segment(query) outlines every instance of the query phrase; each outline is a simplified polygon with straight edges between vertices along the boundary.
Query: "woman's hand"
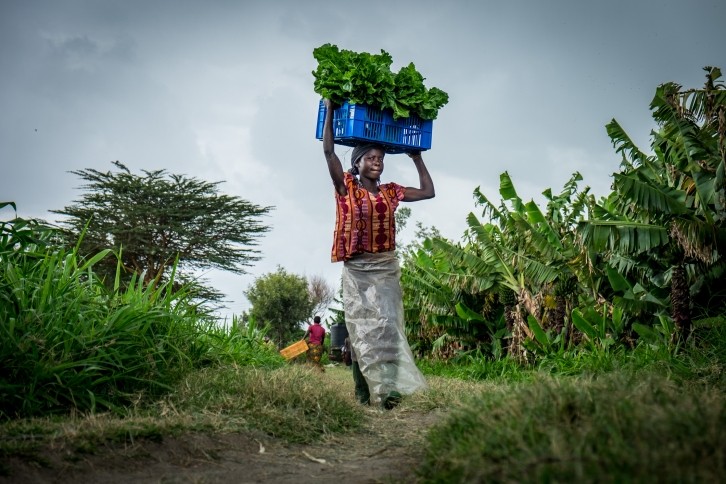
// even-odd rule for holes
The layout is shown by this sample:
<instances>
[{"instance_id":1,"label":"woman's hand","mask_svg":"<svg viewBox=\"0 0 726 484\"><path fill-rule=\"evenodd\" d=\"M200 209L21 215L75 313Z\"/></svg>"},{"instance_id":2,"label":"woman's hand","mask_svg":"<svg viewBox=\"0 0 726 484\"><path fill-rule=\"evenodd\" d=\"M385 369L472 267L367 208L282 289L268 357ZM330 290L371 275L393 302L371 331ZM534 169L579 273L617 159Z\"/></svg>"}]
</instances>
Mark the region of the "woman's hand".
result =
<instances>
[{"instance_id":1,"label":"woman's hand","mask_svg":"<svg viewBox=\"0 0 726 484\"><path fill-rule=\"evenodd\" d=\"M413 160L418 172L419 178L419 187L406 187L403 201L410 202L429 199L435 197L435 192L433 182L421 155L421 151L417 150L413 150L406 153Z\"/></svg>"},{"instance_id":2,"label":"woman's hand","mask_svg":"<svg viewBox=\"0 0 726 484\"><path fill-rule=\"evenodd\" d=\"M415 160L418 159L416 158L421 159L421 151L415 150L413 151L407 152L407 154L411 159Z\"/></svg>"}]
</instances>

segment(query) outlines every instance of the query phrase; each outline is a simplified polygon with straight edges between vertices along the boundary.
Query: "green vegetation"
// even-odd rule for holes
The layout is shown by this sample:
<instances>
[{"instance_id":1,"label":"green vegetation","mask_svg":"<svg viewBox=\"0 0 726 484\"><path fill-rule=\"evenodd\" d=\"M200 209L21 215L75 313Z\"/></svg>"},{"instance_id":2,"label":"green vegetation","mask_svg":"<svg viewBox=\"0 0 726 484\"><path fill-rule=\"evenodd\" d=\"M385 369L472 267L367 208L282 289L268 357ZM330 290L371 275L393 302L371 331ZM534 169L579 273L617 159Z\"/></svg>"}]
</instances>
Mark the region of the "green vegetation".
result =
<instances>
[{"instance_id":1,"label":"green vegetation","mask_svg":"<svg viewBox=\"0 0 726 484\"><path fill-rule=\"evenodd\" d=\"M358 53L348 50L341 50L335 45L325 44L313 50L313 54L319 65L313 73L315 78L314 87L315 92L339 105L347 101L356 104L365 104L384 109L392 109L394 118L406 118L414 114L425 120L435 119L440 108L448 102L448 94L435 87L427 89L424 84L424 78L416 69L413 63L401 68L397 74L391 73L392 56L381 49L381 54Z\"/></svg>"},{"instance_id":2,"label":"green vegetation","mask_svg":"<svg viewBox=\"0 0 726 484\"><path fill-rule=\"evenodd\" d=\"M653 132L652 156L641 152L613 120L607 130L622 160L621 172L615 174L612 194L597 201L577 184L583 179L576 172L558 195L546 189L547 208L520 199L507 172L500 177L501 204L493 204L477 189L474 193L490 222L483 223L470 213L466 243L455 244L436 236L427 238L416 251L407 253L404 264L405 303L411 339L419 353L433 355L439 361L427 363L427 371L463 378L502 382L501 386L471 396L429 435L428 455L418 472L423 482L718 482L726 469L726 441L721 430L726 422L726 298L722 283L726 237L726 187L723 181L726 163L726 90L718 68L707 67L705 88L686 90L671 82L659 87L651 105L659 129Z\"/></svg>"},{"instance_id":3,"label":"green vegetation","mask_svg":"<svg viewBox=\"0 0 726 484\"><path fill-rule=\"evenodd\" d=\"M653 133L652 155L641 152L613 120L607 129L623 161L610 195L596 201L575 173L558 194L545 189L546 208L521 200L508 173L501 174L499 205L474 191L487 222L470 213L464 242L445 241L434 228L417 227L418 241L400 248L408 335L431 389L404 399L399 410L449 413L429 434L427 452L417 472L423 482L717 482L726 471L726 291L723 286L726 208L726 91L718 69L708 67L704 89L686 90L672 83L660 86L651 105L659 129ZM16 218L0 223L0 456L25 456L42 464L43 449L50 445L87 453L106 443L162 438L190 431L261 432L290 442L311 443L330 433L346 433L358 429L366 416L353 398L349 373L342 368L315 375L304 365L286 364L265 337L271 330L283 345L303 333L298 326L332 291L281 269L258 280L247 294L253 306L250 317L221 326L200 307L194 287L177 281L178 256L165 255L163 278L128 269L121 246L82 250L85 227L71 229L75 244L44 223ZM16 209L6 201L0 210Z\"/></svg>"},{"instance_id":4,"label":"green vegetation","mask_svg":"<svg viewBox=\"0 0 726 484\"><path fill-rule=\"evenodd\" d=\"M699 331L704 347L674 354L642 350L634 354L616 353L605 359L593 352L551 359L546 367L526 369L507 358L484 366L482 358L462 359L454 364L429 363L424 366L430 389L404 399L400 411L424 413L441 410L448 414L428 435L425 457L417 471L422 482L531 482L552 481L603 482L716 482L726 469L726 438L721 431L726 421L724 369L726 365L726 325L722 323ZM190 432L262 432L291 443L313 443L331 434L346 434L358 429L369 415L354 401L349 371L343 367L329 368L323 379L313 368L295 364L279 368L257 368L232 364L194 370L171 387L169 393L143 405L130 405L122 415L106 413L47 418L17 419L0 423L0 455L15 455L43 463L43 449L50 447L68 449L68 456L97 452L109 446L148 440L156 441ZM554 369L570 365L574 358L580 363L563 376Z\"/></svg>"},{"instance_id":5,"label":"green vegetation","mask_svg":"<svg viewBox=\"0 0 726 484\"><path fill-rule=\"evenodd\" d=\"M436 426L428 435L427 455L418 471L421 481L434 483L471 482L718 482L726 469L726 438L721 430L726 422L726 317L710 325L696 328L693 347L679 353L643 344L631 351L593 350L544 357L537 368L526 369L509 359L495 361L463 355L450 364L430 363L423 368L429 373L469 381L481 378L493 383L485 389L464 394L445 421Z\"/></svg>"},{"instance_id":6,"label":"green vegetation","mask_svg":"<svg viewBox=\"0 0 726 484\"><path fill-rule=\"evenodd\" d=\"M208 182L178 174L169 174L165 170L145 171L140 175L134 174L121 162L113 162L118 171L101 172L92 168L72 172L85 182L81 199L53 213L64 215L62 234L68 246L77 246L78 253L85 257L91 257L104 249L113 249L118 258L102 258L95 263L94 272L108 283L113 282L121 261L121 284L126 285L132 277L143 278L144 285L168 281L173 268L176 281L185 283L186 287L201 302L219 301L223 296L193 273L201 269L219 269L239 274L259 259L258 241L270 228L261 221L274 207L262 207L240 198L219 193L219 182Z\"/></svg>"},{"instance_id":7,"label":"green vegetation","mask_svg":"<svg viewBox=\"0 0 726 484\"><path fill-rule=\"evenodd\" d=\"M49 447L66 449L69 456L95 452L109 444L124 444L142 440L162 441L165 437L200 431L227 433L245 431L260 432L294 443L308 443L318 441L328 434L349 432L359 427L364 413L346 390L350 374L342 369L331 378L319 379L317 370L301 365L275 369L230 364L193 371L170 387L168 394L146 404L129 406L123 414L101 413L55 417L17 419L0 423L0 463L3 456L20 456L43 465L43 449Z\"/></svg>"},{"instance_id":8,"label":"green vegetation","mask_svg":"<svg viewBox=\"0 0 726 484\"><path fill-rule=\"evenodd\" d=\"M166 401L178 411L192 415L207 413L227 417L226 425L239 418L239 428L256 429L289 442L309 442L317 440L327 433L347 432L358 427L361 417L361 409L352 403L348 395L350 386L347 380L343 383L338 380L319 377L318 371L305 365L294 365L278 369L253 369L234 366L217 369L208 368L190 375L178 389Z\"/></svg>"},{"instance_id":9,"label":"green vegetation","mask_svg":"<svg viewBox=\"0 0 726 484\"><path fill-rule=\"evenodd\" d=\"M289 273L279 266L276 272L267 274L257 278L245 294L253 306L251 314L254 318L268 323L276 343L280 347L284 347L290 342L301 339L302 335L299 324L309 319L316 304L312 297L308 282L304 277Z\"/></svg>"},{"instance_id":10,"label":"green vegetation","mask_svg":"<svg viewBox=\"0 0 726 484\"><path fill-rule=\"evenodd\" d=\"M69 250L53 243L54 231L36 222L17 219L0 224L0 402L0 419L34 416L78 410L82 412L109 409L120 411L131 402L157 396L168 391L174 383L195 368L233 362L248 364L280 365L280 356L261 342L265 332L249 324L244 332L234 323L229 330L220 328L215 321L198 314L184 288L173 290L174 271L167 283L145 286L142 279L133 277L127 287L120 286L120 258L113 288L109 289L94 272L94 265L104 258L114 257L107 249L88 259L83 259L76 248Z\"/></svg>"},{"instance_id":11,"label":"green vegetation","mask_svg":"<svg viewBox=\"0 0 726 484\"><path fill-rule=\"evenodd\" d=\"M627 375L616 373L599 377L558 378L541 376L529 382L498 387L469 399L429 435L428 455L419 472L426 482L718 482L726 469L726 439L722 431L726 422L726 397L722 391L696 386L680 386L660 375Z\"/></svg>"},{"instance_id":12,"label":"green vegetation","mask_svg":"<svg viewBox=\"0 0 726 484\"><path fill-rule=\"evenodd\" d=\"M478 188L473 192L487 222L472 213L467 218L469 227L461 244L435 236L427 238L418 250L405 253L402 278L410 342L420 354L449 359L461 352L477 351L485 358L499 359L506 355L525 365L535 365L543 356L576 354L583 349L600 352L629 350L641 343L666 348L688 345L694 328L726 313L726 290L722 284L726 263L726 186L723 179L726 172L726 91L719 68L706 67L706 83L702 89L685 89L674 83L659 85L651 105L658 129L652 133L652 155L641 152L613 119L607 129L617 153L622 156L621 171L614 174L613 193L598 200L579 184L583 178L576 172L559 193L545 189L546 208L521 199L508 172L500 175L500 204L493 203Z\"/></svg>"}]
</instances>

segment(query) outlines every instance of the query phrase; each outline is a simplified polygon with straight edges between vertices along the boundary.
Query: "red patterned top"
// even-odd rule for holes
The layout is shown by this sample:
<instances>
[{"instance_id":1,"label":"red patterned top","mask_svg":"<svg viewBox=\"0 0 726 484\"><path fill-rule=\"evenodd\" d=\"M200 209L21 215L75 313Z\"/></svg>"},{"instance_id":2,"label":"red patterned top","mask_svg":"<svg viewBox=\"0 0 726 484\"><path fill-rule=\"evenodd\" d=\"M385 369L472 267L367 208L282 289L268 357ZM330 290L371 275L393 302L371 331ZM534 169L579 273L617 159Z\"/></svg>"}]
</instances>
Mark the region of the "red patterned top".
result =
<instances>
[{"instance_id":1,"label":"red patterned top","mask_svg":"<svg viewBox=\"0 0 726 484\"><path fill-rule=\"evenodd\" d=\"M404 198L405 188L395 183L388 183L380 185L378 194L374 195L359 185L355 177L349 173L345 173L344 181L347 191L347 195L339 195L336 191L336 220L331 258L332 262L344 261L356 254L367 252L376 253L395 250L395 222L394 213L400 201Z\"/></svg>"}]
</instances>

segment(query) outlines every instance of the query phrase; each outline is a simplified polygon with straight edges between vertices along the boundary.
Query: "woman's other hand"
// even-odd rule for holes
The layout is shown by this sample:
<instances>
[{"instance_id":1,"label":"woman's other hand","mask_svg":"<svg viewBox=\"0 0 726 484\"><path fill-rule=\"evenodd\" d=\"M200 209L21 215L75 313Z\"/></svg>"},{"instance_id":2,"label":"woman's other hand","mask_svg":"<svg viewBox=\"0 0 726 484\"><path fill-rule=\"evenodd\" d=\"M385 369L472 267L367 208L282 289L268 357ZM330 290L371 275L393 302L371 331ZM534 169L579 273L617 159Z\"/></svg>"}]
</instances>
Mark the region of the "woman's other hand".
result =
<instances>
[{"instance_id":1,"label":"woman's other hand","mask_svg":"<svg viewBox=\"0 0 726 484\"><path fill-rule=\"evenodd\" d=\"M421 151L415 150L413 151L411 151L407 152L407 155L412 159L422 158L421 157Z\"/></svg>"},{"instance_id":2,"label":"woman's other hand","mask_svg":"<svg viewBox=\"0 0 726 484\"><path fill-rule=\"evenodd\" d=\"M410 202L429 199L435 197L435 192L433 182L419 150L413 150L406 153L413 160L418 172L419 178L419 187L406 187L403 201Z\"/></svg>"}]
</instances>

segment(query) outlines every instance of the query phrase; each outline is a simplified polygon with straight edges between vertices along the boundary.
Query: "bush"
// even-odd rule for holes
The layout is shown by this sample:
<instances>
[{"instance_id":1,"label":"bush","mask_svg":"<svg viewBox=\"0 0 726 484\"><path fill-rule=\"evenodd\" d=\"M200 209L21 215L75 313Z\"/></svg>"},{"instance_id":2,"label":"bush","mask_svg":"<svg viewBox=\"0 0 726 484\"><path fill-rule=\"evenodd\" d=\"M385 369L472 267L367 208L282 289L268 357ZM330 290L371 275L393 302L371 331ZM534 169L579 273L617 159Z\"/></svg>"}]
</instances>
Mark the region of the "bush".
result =
<instances>
[{"instance_id":1,"label":"bush","mask_svg":"<svg viewBox=\"0 0 726 484\"><path fill-rule=\"evenodd\" d=\"M184 287L174 289L174 277L166 284L144 286L141 278L134 278L126 290L119 287L121 266L119 262L114 288L109 290L93 272L94 263L113 255L106 250L85 261L76 252L53 245L53 231L36 223L17 219L0 224L0 392L0 418L37 416L78 410L115 409L168 391L173 384L192 369L215 363L234 361L245 364L281 364L281 358L258 342L243 335L218 328L213 321L197 313Z\"/></svg>"}]
</instances>

